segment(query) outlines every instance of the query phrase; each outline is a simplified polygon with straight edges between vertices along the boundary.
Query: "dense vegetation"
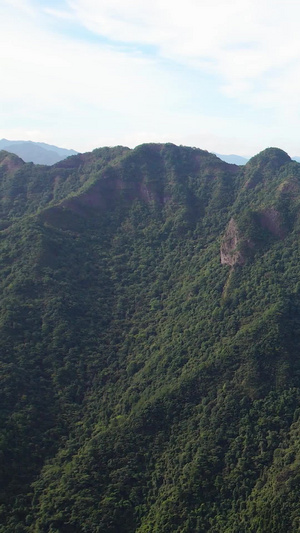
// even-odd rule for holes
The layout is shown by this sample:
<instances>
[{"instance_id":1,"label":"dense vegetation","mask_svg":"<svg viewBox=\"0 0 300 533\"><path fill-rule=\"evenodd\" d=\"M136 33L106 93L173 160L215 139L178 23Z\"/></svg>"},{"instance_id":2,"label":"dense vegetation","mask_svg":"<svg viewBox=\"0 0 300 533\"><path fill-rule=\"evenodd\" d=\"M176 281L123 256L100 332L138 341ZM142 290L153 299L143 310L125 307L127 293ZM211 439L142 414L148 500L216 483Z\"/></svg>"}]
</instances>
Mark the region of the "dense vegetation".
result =
<instances>
[{"instance_id":1,"label":"dense vegetation","mask_svg":"<svg viewBox=\"0 0 300 533\"><path fill-rule=\"evenodd\" d=\"M97 149L93 153L73 156L51 167L28 165L13 155L0 151L0 271L1 423L0 444L1 482L0 532L53 533L190 533L297 532L300 528L300 288L299 237L300 165L279 149L270 148L251 159L244 168L226 164L213 155L197 149L153 144L131 150L122 147ZM225 259L221 265L220 248Z\"/></svg>"}]
</instances>

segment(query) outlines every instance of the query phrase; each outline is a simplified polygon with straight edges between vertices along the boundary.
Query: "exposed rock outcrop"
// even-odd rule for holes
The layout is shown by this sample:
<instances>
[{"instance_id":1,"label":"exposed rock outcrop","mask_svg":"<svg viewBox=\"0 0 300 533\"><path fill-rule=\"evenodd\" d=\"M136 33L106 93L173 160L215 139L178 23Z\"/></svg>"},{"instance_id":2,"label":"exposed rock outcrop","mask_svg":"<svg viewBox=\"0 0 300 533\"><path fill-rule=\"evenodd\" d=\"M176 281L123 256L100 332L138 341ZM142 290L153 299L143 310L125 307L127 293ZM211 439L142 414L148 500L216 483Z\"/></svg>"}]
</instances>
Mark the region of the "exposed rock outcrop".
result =
<instances>
[{"instance_id":1,"label":"exposed rock outcrop","mask_svg":"<svg viewBox=\"0 0 300 533\"><path fill-rule=\"evenodd\" d=\"M271 236L282 239L286 236L286 229L284 226L281 213L271 206L258 211L251 212L246 220L239 220L239 226L233 218L230 220L222 240L220 252L221 260L221 264L233 266L236 265L243 265L247 259L251 257L256 250L268 245L269 240Z\"/></svg>"},{"instance_id":2,"label":"exposed rock outcrop","mask_svg":"<svg viewBox=\"0 0 300 533\"><path fill-rule=\"evenodd\" d=\"M221 264L226 265L233 266L237 264L240 265L244 264L245 259L239 249L239 245L241 241L240 234L235 220L232 217L228 225L224 236L221 245L220 253L221 257Z\"/></svg>"}]
</instances>

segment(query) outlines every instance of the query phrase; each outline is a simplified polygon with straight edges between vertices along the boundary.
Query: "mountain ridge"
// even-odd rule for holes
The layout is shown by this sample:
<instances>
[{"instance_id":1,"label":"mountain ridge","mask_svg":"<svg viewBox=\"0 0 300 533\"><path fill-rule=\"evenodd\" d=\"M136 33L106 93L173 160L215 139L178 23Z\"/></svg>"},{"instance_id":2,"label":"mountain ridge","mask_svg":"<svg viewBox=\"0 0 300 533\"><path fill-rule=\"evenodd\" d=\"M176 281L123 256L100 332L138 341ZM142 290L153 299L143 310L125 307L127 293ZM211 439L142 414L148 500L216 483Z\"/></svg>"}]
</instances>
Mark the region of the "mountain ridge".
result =
<instances>
[{"instance_id":1,"label":"mountain ridge","mask_svg":"<svg viewBox=\"0 0 300 533\"><path fill-rule=\"evenodd\" d=\"M79 153L74 150L61 148L57 146L41 142L2 139L0 142L0 150L5 149L21 157L23 156L24 161L28 162L32 161L36 164L41 164L52 165L65 158ZM244 165L249 161L250 157L242 156L235 154L228 154L226 155L213 152L218 157L229 164ZM300 162L300 156L293 156L292 159Z\"/></svg>"}]
</instances>

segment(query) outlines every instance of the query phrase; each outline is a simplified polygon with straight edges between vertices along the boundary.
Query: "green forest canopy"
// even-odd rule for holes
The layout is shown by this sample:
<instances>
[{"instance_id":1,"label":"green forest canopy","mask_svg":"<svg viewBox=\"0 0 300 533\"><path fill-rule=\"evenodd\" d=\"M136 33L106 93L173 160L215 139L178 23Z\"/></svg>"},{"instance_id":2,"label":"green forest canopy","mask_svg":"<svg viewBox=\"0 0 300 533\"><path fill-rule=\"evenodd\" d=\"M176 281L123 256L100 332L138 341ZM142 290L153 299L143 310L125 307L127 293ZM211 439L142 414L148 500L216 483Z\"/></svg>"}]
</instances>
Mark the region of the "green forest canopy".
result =
<instances>
[{"instance_id":1,"label":"green forest canopy","mask_svg":"<svg viewBox=\"0 0 300 533\"><path fill-rule=\"evenodd\" d=\"M228 164L202 150L168 144L148 144L134 148L102 148L87 154L78 154L49 167L27 164L12 154L0 151L0 259L1 431L0 435L1 481L0 532L31 532L188 533L297 532L300 528L300 419L300 289L299 232L300 166L281 150L271 147L253 158L243 167Z\"/></svg>"}]
</instances>

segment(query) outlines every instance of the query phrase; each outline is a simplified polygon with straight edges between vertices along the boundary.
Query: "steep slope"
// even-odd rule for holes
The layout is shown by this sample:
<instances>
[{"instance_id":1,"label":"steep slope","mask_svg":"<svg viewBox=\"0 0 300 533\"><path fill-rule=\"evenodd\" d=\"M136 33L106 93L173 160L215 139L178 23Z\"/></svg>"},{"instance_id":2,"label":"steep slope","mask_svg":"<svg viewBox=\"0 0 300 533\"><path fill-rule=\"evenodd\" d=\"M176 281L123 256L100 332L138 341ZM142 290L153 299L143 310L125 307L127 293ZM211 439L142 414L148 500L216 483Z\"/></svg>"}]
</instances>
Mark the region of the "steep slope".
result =
<instances>
[{"instance_id":1,"label":"steep slope","mask_svg":"<svg viewBox=\"0 0 300 533\"><path fill-rule=\"evenodd\" d=\"M48 169L15 162L1 166L2 215L6 227L1 233L1 308L0 337L2 360L2 475L5 483L0 531L47 532L249 532L298 531L299 448L297 442L299 419L300 381L299 341L300 329L299 241L298 237L300 166L279 149L267 149L241 168L226 164L210 153L192 148L151 144L131 150L120 147L74 156ZM224 248L233 261L220 261Z\"/></svg>"}]
</instances>

